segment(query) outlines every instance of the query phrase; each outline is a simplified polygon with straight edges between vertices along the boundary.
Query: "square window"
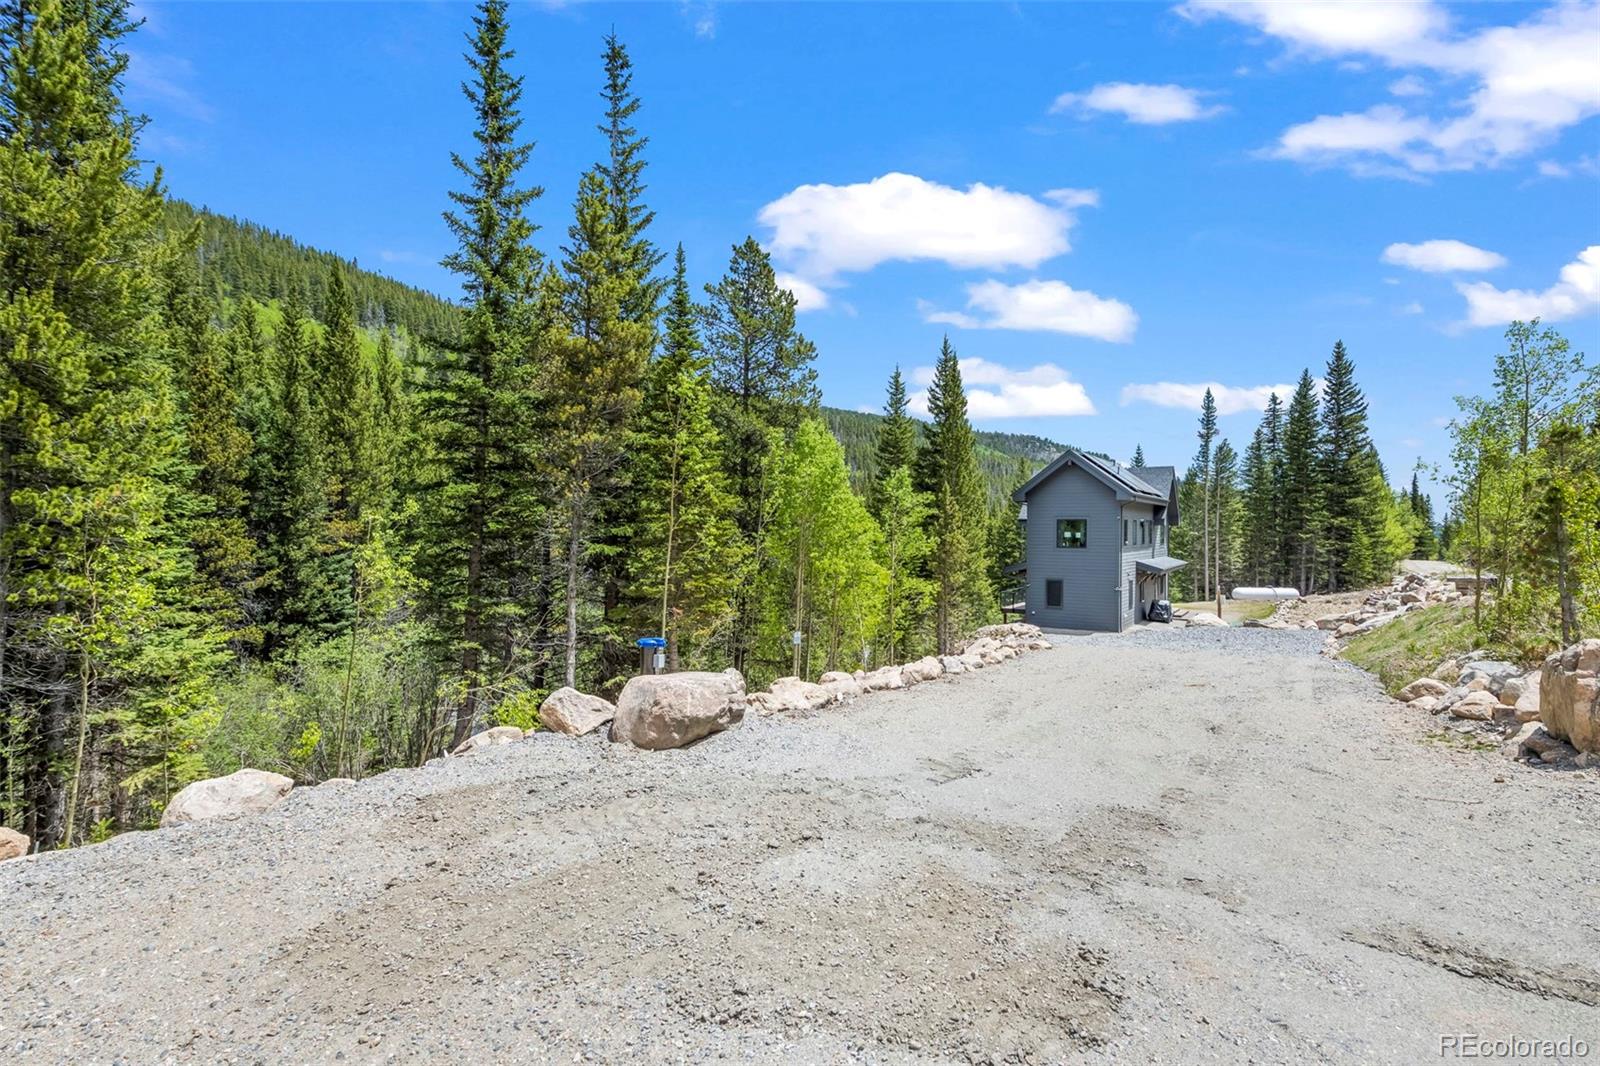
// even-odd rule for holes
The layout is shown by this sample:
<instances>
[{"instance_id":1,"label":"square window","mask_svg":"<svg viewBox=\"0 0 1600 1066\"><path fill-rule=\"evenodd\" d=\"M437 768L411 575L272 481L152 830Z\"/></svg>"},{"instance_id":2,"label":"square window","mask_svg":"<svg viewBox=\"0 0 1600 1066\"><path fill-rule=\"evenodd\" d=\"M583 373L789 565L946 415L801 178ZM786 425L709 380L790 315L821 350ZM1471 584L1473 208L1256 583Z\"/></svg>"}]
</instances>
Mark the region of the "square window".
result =
<instances>
[{"instance_id":1,"label":"square window","mask_svg":"<svg viewBox=\"0 0 1600 1066\"><path fill-rule=\"evenodd\" d=\"M1062 548L1086 548L1087 519L1057 519L1057 547Z\"/></svg>"},{"instance_id":2,"label":"square window","mask_svg":"<svg viewBox=\"0 0 1600 1066\"><path fill-rule=\"evenodd\" d=\"M1045 582L1046 592L1046 607L1059 608L1063 605L1063 581L1058 579L1050 579Z\"/></svg>"}]
</instances>

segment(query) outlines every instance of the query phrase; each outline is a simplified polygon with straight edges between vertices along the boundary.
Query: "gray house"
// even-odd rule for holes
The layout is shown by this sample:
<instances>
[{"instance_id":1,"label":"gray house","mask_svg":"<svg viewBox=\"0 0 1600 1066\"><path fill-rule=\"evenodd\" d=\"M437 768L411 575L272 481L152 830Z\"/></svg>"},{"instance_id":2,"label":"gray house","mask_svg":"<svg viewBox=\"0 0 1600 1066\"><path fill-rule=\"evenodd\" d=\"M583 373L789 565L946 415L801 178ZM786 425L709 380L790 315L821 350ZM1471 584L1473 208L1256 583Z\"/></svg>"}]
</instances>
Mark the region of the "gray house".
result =
<instances>
[{"instance_id":1,"label":"gray house","mask_svg":"<svg viewBox=\"0 0 1600 1066\"><path fill-rule=\"evenodd\" d=\"M1016 491L1026 548L1025 561L1014 569L1023 577L1021 601L1007 604L1008 611L1044 628L1121 631L1144 619L1151 603L1168 597L1169 574L1187 564L1168 555L1169 528L1178 522L1178 479L1173 467L1133 467L1070 449Z\"/></svg>"}]
</instances>

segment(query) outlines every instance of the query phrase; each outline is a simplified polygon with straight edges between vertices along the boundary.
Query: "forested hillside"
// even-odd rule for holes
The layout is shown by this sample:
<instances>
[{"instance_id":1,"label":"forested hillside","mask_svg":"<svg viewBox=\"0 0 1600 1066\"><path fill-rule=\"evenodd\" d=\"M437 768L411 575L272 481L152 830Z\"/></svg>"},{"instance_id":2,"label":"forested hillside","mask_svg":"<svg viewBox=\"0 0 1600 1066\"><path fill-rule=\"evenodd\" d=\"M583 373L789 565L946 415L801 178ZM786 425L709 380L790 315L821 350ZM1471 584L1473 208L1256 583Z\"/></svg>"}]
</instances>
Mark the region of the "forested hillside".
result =
<instances>
[{"instance_id":1,"label":"forested hillside","mask_svg":"<svg viewBox=\"0 0 1600 1066\"><path fill-rule=\"evenodd\" d=\"M250 221L219 215L170 198L163 209L162 230L173 236L197 229L198 285L216 307L247 297L259 303L282 302L294 294L313 317L324 320L327 310L323 305L324 284L331 270L340 269L350 292L358 325L365 328L401 327L418 336L447 336L459 328L459 309L436 295L364 269L336 254L304 245L293 238Z\"/></svg>"},{"instance_id":2,"label":"forested hillside","mask_svg":"<svg viewBox=\"0 0 1600 1066\"><path fill-rule=\"evenodd\" d=\"M1015 485L1020 464L1030 474L1065 450L1065 446L1035 435L976 430L974 434L980 469L990 504L998 506ZM853 485L861 492L873 480L876 467L875 451L884 415L823 406L820 412L826 424L843 446ZM926 434L921 422L914 425L914 440L920 447Z\"/></svg>"}]
</instances>

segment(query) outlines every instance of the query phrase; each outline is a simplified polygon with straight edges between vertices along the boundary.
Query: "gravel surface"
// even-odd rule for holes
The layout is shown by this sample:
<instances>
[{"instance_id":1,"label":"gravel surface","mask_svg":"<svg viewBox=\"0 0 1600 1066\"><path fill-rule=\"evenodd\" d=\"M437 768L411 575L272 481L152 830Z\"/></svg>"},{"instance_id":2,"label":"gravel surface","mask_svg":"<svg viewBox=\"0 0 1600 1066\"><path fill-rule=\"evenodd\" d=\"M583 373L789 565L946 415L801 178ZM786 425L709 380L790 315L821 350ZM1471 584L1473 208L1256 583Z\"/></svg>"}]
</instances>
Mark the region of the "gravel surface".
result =
<instances>
[{"instance_id":1,"label":"gravel surface","mask_svg":"<svg viewBox=\"0 0 1600 1066\"><path fill-rule=\"evenodd\" d=\"M1437 1059L1441 1033L1493 1038L1582 1036L1600 1054L1600 774L1536 769L1437 740L1434 722L1385 699L1367 674L1317 656L1321 634L1262 630L1146 630L1120 637L1061 638L1056 650L797 720L756 720L683 751L640 753L597 740L544 737L342 787L305 788L262 817L123 836L103 845L0 865L0 1060L11 1062L650 1061L1415 1062Z\"/></svg>"}]
</instances>

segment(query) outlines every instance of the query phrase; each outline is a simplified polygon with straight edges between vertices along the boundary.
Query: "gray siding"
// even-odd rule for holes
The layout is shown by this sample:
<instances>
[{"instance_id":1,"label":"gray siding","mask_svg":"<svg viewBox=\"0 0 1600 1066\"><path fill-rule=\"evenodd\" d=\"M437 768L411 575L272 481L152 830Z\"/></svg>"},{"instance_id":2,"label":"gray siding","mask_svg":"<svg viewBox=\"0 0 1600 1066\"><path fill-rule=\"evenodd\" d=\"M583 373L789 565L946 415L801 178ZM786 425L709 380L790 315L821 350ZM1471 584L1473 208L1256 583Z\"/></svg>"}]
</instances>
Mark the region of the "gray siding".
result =
<instances>
[{"instance_id":1,"label":"gray siding","mask_svg":"<svg viewBox=\"0 0 1600 1066\"><path fill-rule=\"evenodd\" d=\"M1165 544L1154 543L1154 520L1155 508L1151 505L1127 502L1122 509L1122 517L1132 522L1143 520L1152 523L1152 544L1131 544L1121 549L1120 572L1122 591L1119 603L1120 618L1124 629L1144 620L1146 610L1149 603L1164 596L1160 595L1161 578L1153 574L1140 581L1135 560L1168 554ZM1129 607L1127 589L1131 582L1135 589L1134 605ZM1119 545L1121 533L1119 522Z\"/></svg>"},{"instance_id":2,"label":"gray siding","mask_svg":"<svg viewBox=\"0 0 1600 1066\"><path fill-rule=\"evenodd\" d=\"M1125 593L1117 578L1122 554L1121 515L1112 490L1075 465L1059 471L1028 493L1026 621L1043 627L1063 629L1119 630ZM1064 518L1080 518L1088 520L1086 548L1066 549L1056 547L1056 522ZM1051 578L1064 581L1062 608L1046 608L1045 582Z\"/></svg>"}]
</instances>

